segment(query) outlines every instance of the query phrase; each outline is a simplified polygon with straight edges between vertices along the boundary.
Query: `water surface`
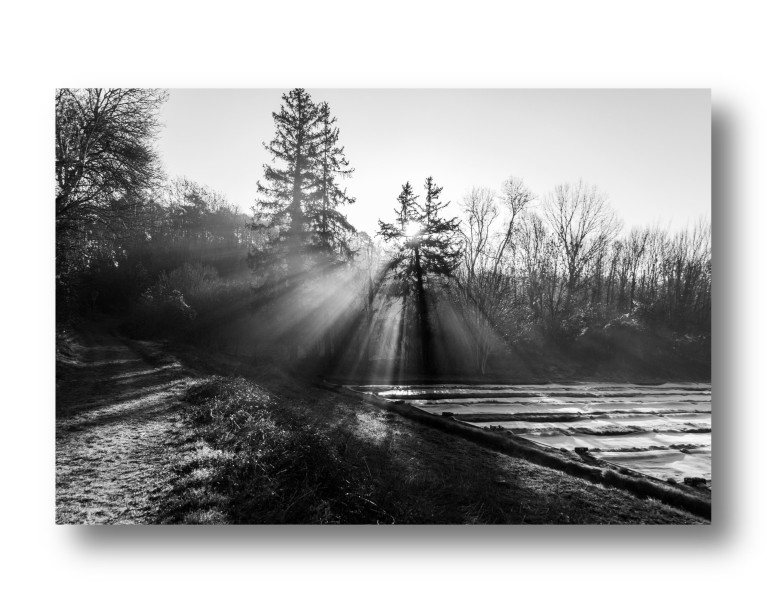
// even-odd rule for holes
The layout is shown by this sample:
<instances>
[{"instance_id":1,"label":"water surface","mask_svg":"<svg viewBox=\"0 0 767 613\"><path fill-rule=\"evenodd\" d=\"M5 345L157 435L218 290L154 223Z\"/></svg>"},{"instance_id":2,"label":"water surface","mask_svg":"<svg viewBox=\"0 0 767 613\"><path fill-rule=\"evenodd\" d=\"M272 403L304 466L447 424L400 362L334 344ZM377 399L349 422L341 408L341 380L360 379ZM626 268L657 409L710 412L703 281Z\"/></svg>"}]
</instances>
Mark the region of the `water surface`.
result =
<instances>
[{"instance_id":1,"label":"water surface","mask_svg":"<svg viewBox=\"0 0 767 613\"><path fill-rule=\"evenodd\" d=\"M702 383L671 383L648 385L591 382L585 383L529 385L509 385L353 386L355 390L406 401L432 414L452 413L455 419L486 428L502 428L527 439L553 447L570 450L585 446L594 457L662 479L693 477L711 478L711 385Z\"/></svg>"}]
</instances>

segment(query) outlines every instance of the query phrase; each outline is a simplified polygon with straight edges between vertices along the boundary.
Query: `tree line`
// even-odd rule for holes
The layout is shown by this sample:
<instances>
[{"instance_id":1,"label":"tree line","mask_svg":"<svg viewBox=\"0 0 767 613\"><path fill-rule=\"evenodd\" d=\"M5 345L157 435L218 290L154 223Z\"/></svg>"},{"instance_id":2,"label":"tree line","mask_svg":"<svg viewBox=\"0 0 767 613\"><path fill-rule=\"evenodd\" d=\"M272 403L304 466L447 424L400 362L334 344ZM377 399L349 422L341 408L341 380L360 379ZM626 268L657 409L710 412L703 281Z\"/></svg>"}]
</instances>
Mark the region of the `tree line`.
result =
<instances>
[{"instance_id":1,"label":"tree line","mask_svg":"<svg viewBox=\"0 0 767 613\"><path fill-rule=\"evenodd\" d=\"M509 342L536 335L559 344L571 344L587 333L629 327L640 333L661 332L700 335L711 334L711 272L710 227L706 222L674 232L657 227L634 228L624 232L604 193L584 182L560 184L538 201L518 177L507 180L498 195L487 189L474 189L462 200L464 257L456 275L457 297L478 322L491 322L491 331L478 324L477 365L483 368L494 340L500 337Z\"/></svg>"},{"instance_id":2,"label":"tree line","mask_svg":"<svg viewBox=\"0 0 767 613\"><path fill-rule=\"evenodd\" d=\"M253 211L244 215L221 194L186 177L166 178L153 145L159 129L158 113L168 94L160 90L64 90L56 92L56 256L57 312L61 318L95 309L129 313L136 334L180 333L191 339L274 349L280 343L289 362L318 358L325 364L373 361L385 357L430 375L444 369L447 354L453 367L484 374L522 346L570 347L587 343L614 351L614 335L661 335L671 340L690 337L710 339L711 311L710 225L702 223L676 233L656 227L623 229L605 193L583 181L561 184L538 197L519 178L510 177L496 190L474 187L458 202L459 214L451 218L434 177L426 177L421 195L408 180L391 200L396 207L389 218L380 220L375 237L354 229L343 210L356 202L343 185L354 172L342 147L338 122L326 101L315 102L303 88L286 92L274 117L274 138L262 144L272 160L262 167Z\"/></svg>"}]
</instances>

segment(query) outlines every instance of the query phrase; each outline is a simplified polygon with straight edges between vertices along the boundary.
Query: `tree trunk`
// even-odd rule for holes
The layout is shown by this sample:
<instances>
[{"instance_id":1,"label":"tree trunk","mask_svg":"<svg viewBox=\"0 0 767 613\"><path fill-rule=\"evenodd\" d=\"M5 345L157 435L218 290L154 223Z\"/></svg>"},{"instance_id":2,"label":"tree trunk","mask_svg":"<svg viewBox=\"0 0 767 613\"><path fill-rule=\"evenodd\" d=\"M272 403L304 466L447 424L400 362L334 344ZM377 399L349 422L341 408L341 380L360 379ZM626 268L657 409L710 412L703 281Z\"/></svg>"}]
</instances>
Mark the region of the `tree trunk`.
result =
<instances>
[{"instance_id":1,"label":"tree trunk","mask_svg":"<svg viewBox=\"0 0 767 613\"><path fill-rule=\"evenodd\" d=\"M421 347L422 368L424 374L432 374L433 370L433 361L431 353L431 332L428 317L428 310L426 300L422 269L420 259L420 252L417 245L414 252L415 259L416 287L417 299L416 303L418 314L419 336Z\"/></svg>"}]
</instances>

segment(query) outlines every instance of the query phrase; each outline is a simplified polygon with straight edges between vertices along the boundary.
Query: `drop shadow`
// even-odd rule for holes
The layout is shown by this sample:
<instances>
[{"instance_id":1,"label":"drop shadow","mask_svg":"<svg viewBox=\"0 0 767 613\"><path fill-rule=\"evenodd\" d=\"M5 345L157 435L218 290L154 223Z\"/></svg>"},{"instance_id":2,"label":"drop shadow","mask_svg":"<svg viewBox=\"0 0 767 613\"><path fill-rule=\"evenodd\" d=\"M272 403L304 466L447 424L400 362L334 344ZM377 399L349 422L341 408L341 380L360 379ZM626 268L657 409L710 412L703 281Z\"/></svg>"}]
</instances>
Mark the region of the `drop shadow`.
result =
<instances>
[{"instance_id":1,"label":"drop shadow","mask_svg":"<svg viewBox=\"0 0 767 613\"><path fill-rule=\"evenodd\" d=\"M745 223L743 205L736 200L734 179L740 129L737 116L732 108L719 105L712 107L711 143L712 147L712 363L712 479L714 486L712 500L712 535L721 542L733 536L736 528L734 520L738 502L738 493L746 487L736 454L739 447L736 438L745 402L738 398L739 374L746 371L742 350L738 348L735 327L738 321L737 302L734 298L745 281L735 255L739 241L738 229Z\"/></svg>"},{"instance_id":2,"label":"drop shadow","mask_svg":"<svg viewBox=\"0 0 767 613\"><path fill-rule=\"evenodd\" d=\"M680 546L691 554L725 549L733 543L736 531L735 512L742 499L738 494L744 487L736 437L740 427L744 405L737 389L744 358L738 347L734 328L738 317L736 301L726 297L736 296L742 279L736 254L740 237L737 230L745 223L743 205L734 198L734 170L741 127L733 109L718 104L712 111L712 232L714 283L712 302L712 403L718 416L712 434L713 460L713 520L710 526L663 526L655 528L644 526L461 526L153 526L141 528L125 526L62 526L63 538L72 549L88 555L120 552L145 556L149 554L223 554L246 559L255 554L284 556L329 553L370 556L371 547L379 554L396 558L416 550L428 549L430 553L520 553L525 549L556 555L565 549L582 547L624 557L628 546L633 554L646 554L651 560L663 552L678 552Z\"/></svg>"}]
</instances>

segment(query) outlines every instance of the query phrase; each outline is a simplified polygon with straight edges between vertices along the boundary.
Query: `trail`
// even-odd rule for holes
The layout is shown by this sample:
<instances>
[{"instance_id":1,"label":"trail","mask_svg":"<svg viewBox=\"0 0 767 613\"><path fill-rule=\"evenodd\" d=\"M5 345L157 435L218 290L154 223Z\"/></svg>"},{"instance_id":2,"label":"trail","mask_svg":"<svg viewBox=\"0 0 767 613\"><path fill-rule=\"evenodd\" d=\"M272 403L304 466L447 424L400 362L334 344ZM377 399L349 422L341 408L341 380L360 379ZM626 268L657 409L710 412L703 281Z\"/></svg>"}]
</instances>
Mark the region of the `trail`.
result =
<instances>
[{"instance_id":1,"label":"trail","mask_svg":"<svg viewBox=\"0 0 767 613\"><path fill-rule=\"evenodd\" d=\"M57 361L56 432L56 522L62 524L119 524L154 523L159 503L170 488L170 459L183 438L181 418L177 406L179 395L196 380L180 363L162 354L155 343L130 343L111 333L107 326L89 325L80 331L79 343L70 354Z\"/></svg>"}]
</instances>

